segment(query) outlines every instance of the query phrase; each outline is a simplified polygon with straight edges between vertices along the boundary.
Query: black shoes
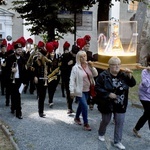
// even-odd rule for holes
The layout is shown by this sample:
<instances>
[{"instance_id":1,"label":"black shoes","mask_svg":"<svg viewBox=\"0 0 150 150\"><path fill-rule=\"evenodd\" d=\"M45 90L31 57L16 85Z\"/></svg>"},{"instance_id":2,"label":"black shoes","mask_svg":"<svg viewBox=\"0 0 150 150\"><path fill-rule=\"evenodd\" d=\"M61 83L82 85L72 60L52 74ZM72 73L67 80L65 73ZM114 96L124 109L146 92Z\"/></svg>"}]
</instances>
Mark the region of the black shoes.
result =
<instances>
[{"instance_id":1,"label":"black shoes","mask_svg":"<svg viewBox=\"0 0 150 150\"><path fill-rule=\"evenodd\" d=\"M45 118L46 114L40 113L39 115L40 117Z\"/></svg>"},{"instance_id":2,"label":"black shoes","mask_svg":"<svg viewBox=\"0 0 150 150\"><path fill-rule=\"evenodd\" d=\"M7 106L9 106L9 104L4 105Z\"/></svg>"},{"instance_id":3,"label":"black shoes","mask_svg":"<svg viewBox=\"0 0 150 150\"><path fill-rule=\"evenodd\" d=\"M15 112L15 110L11 110L11 113L14 114Z\"/></svg>"},{"instance_id":4,"label":"black shoes","mask_svg":"<svg viewBox=\"0 0 150 150\"><path fill-rule=\"evenodd\" d=\"M23 117L21 116L15 116L19 119L23 119Z\"/></svg>"}]
</instances>

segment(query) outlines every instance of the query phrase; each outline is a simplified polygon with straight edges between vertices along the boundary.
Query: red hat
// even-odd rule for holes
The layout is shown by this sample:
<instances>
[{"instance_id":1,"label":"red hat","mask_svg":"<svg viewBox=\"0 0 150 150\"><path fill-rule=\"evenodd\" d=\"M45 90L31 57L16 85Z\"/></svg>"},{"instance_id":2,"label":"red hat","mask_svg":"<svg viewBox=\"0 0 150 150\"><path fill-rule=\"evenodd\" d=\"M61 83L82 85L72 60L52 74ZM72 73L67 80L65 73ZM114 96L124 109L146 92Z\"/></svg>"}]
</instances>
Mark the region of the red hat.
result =
<instances>
[{"instance_id":1,"label":"red hat","mask_svg":"<svg viewBox=\"0 0 150 150\"><path fill-rule=\"evenodd\" d=\"M7 50L8 51L15 49L14 48L12 44L8 43Z\"/></svg>"},{"instance_id":2,"label":"red hat","mask_svg":"<svg viewBox=\"0 0 150 150\"><path fill-rule=\"evenodd\" d=\"M77 46L78 46L80 50L85 46L86 42L84 38L78 38L77 41Z\"/></svg>"},{"instance_id":3,"label":"red hat","mask_svg":"<svg viewBox=\"0 0 150 150\"><path fill-rule=\"evenodd\" d=\"M24 37L20 37L18 40L14 42L14 47L15 49L18 47L18 48L21 48L21 46L23 47L25 47L26 41ZM19 46L15 46L15 45L19 45ZM20 46L21 43L21 46ZM16 48L15 48L16 47Z\"/></svg>"},{"instance_id":4,"label":"red hat","mask_svg":"<svg viewBox=\"0 0 150 150\"><path fill-rule=\"evenodd\" d=\"M46 48L47 52L51 53L51 51L52 53L54 49L53 42L49 42L47 43L46 44Z\"/></svg>"},{"instance_id":5,"label":"red hat","mask_svg":"<svg viewBox=\"0 0 150 150\"><path fill-rule=\"evenodd\" d=\"M66 41L63 46L64 49L69 49L70 45L71 44L67 42L69 41Z\"/></svg>"},{"instance_id":6,"label":"red hat","mask_svg":"<svg viewBox=\"0 0 150 150\"><path fill-rule=\"evenodd\" d=\"M28 43L33 44L33 39L29 38L27 40Z\"/></svg>"},{"instance_id":7,"label":"red hat","mask_svg":"<svg viewBox=\"0 0 150 150\"><path fill-rule=\"evenodd\" d=\"M91 36L89 35L85 35L84 38L86 42L89 42L91 40Z\"/></svg>"},{"instance_id":8,"label":"red hat","mask_svg":"<svg viewBox=\"0 0 150 150\"><path fill-rule=\"evenodd\" d=\"M44 42L40 41L39 41L37 46L40 48L45 46Z\"/></svg>"},{"instance_id":9,"label":"red hat","mask_svg":"<svg viewBox=\"0 0 150 150\"><path fill-rule=\"evenodd\" d=\"M3 47L7 47L7 43L6 39L3 39L2 43L1 44L1 49Z\"/></svg>"},{"instance_id":10,"label":"red hat","mask_svg":"<svg viewBox=\"0 0 150 150\"><path fill-rule=\"evenodd\" d=\"M58 41L53 41L53 45L55 50L57 49L59 45Z\"/></svg>"}]
</instances>

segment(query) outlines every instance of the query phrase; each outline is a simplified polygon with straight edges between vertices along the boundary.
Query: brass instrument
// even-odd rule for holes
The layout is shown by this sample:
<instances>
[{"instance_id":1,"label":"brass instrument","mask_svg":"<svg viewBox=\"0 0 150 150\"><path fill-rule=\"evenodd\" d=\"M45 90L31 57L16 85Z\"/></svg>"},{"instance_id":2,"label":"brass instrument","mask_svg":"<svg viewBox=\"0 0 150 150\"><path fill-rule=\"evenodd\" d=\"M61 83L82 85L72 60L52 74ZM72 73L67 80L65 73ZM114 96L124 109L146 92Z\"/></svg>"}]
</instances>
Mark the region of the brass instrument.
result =
<instances>
[{"instance_id":1,"label":"brass instrument","mask_svg":"<svg viewBox=\"0 0 150 150\"><path fill-rule=\"evenodd\" d=\"M48 80L47 75L47 66L45 61L44 66L44 78L45 82L44 86L47 86L47 78Z\"/></svg>"},{"instance_id":2,"label":"brass instrument","mask_svg":"<svg viewBox=\"0 0 150 150\"><path fill-rule=\"evenodd\" d=\"M52 73L47 76L48 80L48 83L55 79L56 81L57 79L56 73L57 74L59 72L60 68L61 67L57 67Z\"/></svg>"},{"instance_id":3,"label":"brass instrument","mask_svg":"<svg viewBox=\"0 0 150 150\"><path fill-rule=\"evenodd\" d=\"M57 76L52 76L52 77L48 79L48 83L49 83L54 80L57 80Z\"/></svg>"},{"instance_id":4,"label":"brass instrument","mask_svg":"<svg viewBox=\"0 0 150 150\"><path fill-rule=\"evenodd\" d=\"M15 83L15 73L13 72L11 72L11 79L13 79L12 83ZM12 70L14 68L16 68L17 64L17 62L14 62L12 66Z\"/></svg>"},{"instance_id":5,"label":"brass instrument","mask_svg":"<svg viewBox=\"0 0 150 150\"><path fill-rule=\"evenodd\" d=\"M27 61L26 65L26 69L28 69L33 63L33 59L38 49L37 45L33 51L31 51L29 59Z\"/></svg>"}]
</instances>

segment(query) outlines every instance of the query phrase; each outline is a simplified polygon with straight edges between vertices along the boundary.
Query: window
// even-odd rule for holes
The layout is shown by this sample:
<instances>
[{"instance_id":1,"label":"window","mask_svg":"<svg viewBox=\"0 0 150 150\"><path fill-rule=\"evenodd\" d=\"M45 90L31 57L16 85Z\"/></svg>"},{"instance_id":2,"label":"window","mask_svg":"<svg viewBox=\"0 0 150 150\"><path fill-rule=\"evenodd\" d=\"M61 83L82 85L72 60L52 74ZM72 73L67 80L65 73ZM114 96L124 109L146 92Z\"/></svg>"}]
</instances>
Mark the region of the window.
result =
<instances>
[{"instance_id":1,"label":"window","mask_svg":"<svg viewBox=\"0 0 150 150\"><path fill-rule=\"evenodd\" d=\"M131 0L130 0L128 6L128 11L132 12L136 12L137 11L139 2L138 1L134 1L134 2Z\"/></svg>"}]
</instances>

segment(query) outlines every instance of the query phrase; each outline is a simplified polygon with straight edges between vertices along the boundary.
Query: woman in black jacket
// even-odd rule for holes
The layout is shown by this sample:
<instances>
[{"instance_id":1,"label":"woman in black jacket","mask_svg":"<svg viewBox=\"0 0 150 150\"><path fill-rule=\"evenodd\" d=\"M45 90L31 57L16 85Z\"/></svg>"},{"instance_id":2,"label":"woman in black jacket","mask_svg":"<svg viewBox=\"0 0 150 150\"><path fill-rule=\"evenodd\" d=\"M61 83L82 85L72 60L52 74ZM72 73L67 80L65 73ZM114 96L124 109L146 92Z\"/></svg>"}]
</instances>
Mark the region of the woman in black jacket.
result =
<instances>
[{"instance_id":1,"label":"woman in black jacket","mask_svg":"<svg viewBox=\"0 0 150 150\"><path fill-rule=\"evenodd\" d=\"M102 115L102 120L100 124L99 131L99 140L101 141L105 141L104 134L105 136L106 129L111 119L112 115L113 112L114 114L115 125L114 138L114 146L119 148L120 149L125 149L125 145L124 147L121 142L122 136L123 127L125 116L125 114L128 102L128 97L129 87L131 87L135 86L136 82L130 71L127 68L127 71L125 72L120 71L120 67L121 61L118 57L111 57L108 62L109 66L108 70L106 70L99 74L98 78L96 79L96 83L95 88L97 92L97 96L99 97L98 108Z\"/></svg>"}]
</instances>

